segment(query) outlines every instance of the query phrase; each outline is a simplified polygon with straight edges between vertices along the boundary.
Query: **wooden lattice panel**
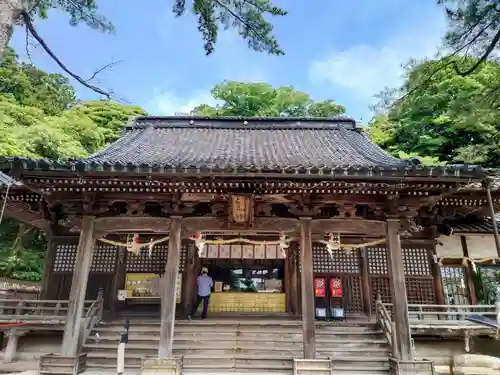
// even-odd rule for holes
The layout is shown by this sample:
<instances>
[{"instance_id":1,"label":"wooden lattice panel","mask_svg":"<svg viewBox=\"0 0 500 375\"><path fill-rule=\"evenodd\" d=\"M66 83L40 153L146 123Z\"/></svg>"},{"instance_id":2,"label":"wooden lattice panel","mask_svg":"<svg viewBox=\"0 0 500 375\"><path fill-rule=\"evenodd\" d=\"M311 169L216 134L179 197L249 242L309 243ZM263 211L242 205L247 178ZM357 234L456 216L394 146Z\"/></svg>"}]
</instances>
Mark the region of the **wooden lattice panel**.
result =
<instances>
[{"instance_id":1,"label":"wooden lattice panel","mask_svg":"<svg viewBox=\"0 0 500 375\"><path fill-rule=\"evenodd\" d=\"M405 271L405 275L412 276L431 276L430 260L428 254L428 249L424 248L403 248L403 260Z\"/></svg>"},{"instance_id":2,"label":"wooden lattice panel","mask_svg":"<svg viewBox=\"0 0 500 375\"><path fill-rule=\"evenodd\" d=\"M388 264L387 251L385 247L375 247L367 249L368 257L368 269L370 275L388 275Z\"/></svg>"},{"instance_id":3,"label":"wooden lattice panel","mask_svg":"<svg viewBox=\"0 0 500 375\"><path fill-rule=\"evenodd\" d=\"M434 287L433 278L409 278L407 277L405 281L406 283L407 299L409 304L434 304L436 303Z\"/></svg>"},{"instance_id":4,"label":"wooden lattice panel","mask_svg":"<svg viewBox=\"0 0 500 375\"><path fill-rule=\"evenodd\" d=\"M392 303L392 298L390 285L390 281L388 276L370 276L370 283L372 294L371 292L372 297L373 309L375 306L375 302L379 293L383 303Z\"/></svg>"},{"instance_id":5,"label":"wooden lattice panel","mask_svg":"<svg viewBox=\"0 0 500 375\"><path fill-rule=\"evenodd\" d=\"M99 245L94 249L91 270L91 272L110 273L114 273L116 265L117 247L112 245L105 245Z\"/></svg>"},{"instance_id":6,"label":"wooden lattice panel","mask_svg":"<svg viewBox=\"0 0 500 375\"><path fill-rule=\"evenodd\" d=\"M126 268L126 272L151 273L162 273L164 272L168 254L168 244L164 245L163 244L154 246L150 255L149 249L144 249L137 255L130 253L127 255ZM183 271L185 266L187 251L187 245L182 242L181 251L181 256L179 270Z\"/></svg>"},{"instance_id":7,"label":"wooden lattice panel","mask_svg":"<svg viewBox=\"0 0 500 375\"><path fill-rule=\"evenodd\" d=\"M331 256L324 245L314 245L312 250L313 252L313 271L317 273L353 273L357 274L360 273L360 265L359 252L355 250L351 251L340 250L334 251Z\"/></svg>"},{"instance_id":8,"label":"wooden lattice panel","mask_svg":"<svg viewBox=\"0 0 500 375\"><path fill-rule=\"evenodd\" d=\"M347 312L357 313L365 311L364 310L362 292L362 280L361 276L347 276L342 276L343 288L347 302L345 308Z\"/></svg>"},{"instance_id":9,"label":"wooden lattice panel","mask_svg":"<svg viewBox=\"0 0 500 375\"><path fill-rule=\"evenodd\" d=\"M110 245L98 245L94 248L91 268L91 272L112 273L115 271L116 263L116 259L117 247ZM53 266L53 272L73 272L74 270L78 244L58 244L56 250L56 254Z\"/></svg>"}]
</instances>

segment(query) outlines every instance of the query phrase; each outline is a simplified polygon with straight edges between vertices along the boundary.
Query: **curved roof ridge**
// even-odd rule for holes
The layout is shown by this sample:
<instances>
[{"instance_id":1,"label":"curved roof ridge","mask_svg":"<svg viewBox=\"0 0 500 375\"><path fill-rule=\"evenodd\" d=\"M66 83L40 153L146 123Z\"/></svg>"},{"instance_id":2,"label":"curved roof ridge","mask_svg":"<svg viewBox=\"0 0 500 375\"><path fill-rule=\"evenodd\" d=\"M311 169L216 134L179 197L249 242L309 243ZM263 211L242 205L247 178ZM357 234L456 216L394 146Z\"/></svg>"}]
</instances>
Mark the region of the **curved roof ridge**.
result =
<instances>
[{"instance_id":1,"label":"curved roof ridge","mask_svg":"<svg viewBox=\"0 0 500 375\"><path fill-rule=\"evenodd\" d=\"M202 116L141 116L134 119L133 123L125 126L126 130L151 127L156 128L196 128L219 129L233 129L275 130L319 129L337 129L341 128L354 130L358 130L358 126L355 120L346 116L337 116L329 118L315 117L248 117L226 116L222 117Z\"/></svg>"}]
</instances>

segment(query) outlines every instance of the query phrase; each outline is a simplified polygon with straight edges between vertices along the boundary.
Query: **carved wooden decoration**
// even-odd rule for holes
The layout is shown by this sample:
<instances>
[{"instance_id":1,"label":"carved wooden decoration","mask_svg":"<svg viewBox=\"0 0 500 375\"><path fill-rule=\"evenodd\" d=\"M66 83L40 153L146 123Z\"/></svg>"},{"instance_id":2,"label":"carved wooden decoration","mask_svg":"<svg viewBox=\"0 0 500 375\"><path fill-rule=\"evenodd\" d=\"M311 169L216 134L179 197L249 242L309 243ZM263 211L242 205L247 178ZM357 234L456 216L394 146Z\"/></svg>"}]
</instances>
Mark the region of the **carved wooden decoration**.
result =
<instances>
[{"instance_id":1,"label":"carved wooden decoration","mask_svg":"<svg viewBox=\"0 0 500 375\"><path fill-rule=\"evenodd\" d=\"M251 226L253 219L253 207L254 201L253 196L249 195L242 195L232 194L230 197L231 207L230 212L231 216L231 220L237 224Z\"/></svg>"}]
</instances>

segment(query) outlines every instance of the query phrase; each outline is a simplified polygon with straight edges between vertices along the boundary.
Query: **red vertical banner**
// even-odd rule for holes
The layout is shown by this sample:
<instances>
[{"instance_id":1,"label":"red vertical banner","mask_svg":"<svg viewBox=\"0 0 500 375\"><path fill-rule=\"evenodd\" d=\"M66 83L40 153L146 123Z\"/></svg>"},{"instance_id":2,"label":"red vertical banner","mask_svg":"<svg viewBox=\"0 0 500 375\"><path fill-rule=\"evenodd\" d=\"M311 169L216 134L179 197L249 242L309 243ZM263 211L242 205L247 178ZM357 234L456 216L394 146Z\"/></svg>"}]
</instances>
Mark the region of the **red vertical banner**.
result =
<instances>
[{"instance_id":1,"label":"red vertical banner","mask_svg":"<svg viewBox=\"0 0 500 375\"><path fill-rule=\"evenodd\" d=\"M314 291L315 297L325 297L326 293L326 282L325 278L315 278L314 281Z\"/></svg>"},{"instance_id":2,"label":"red vertical banner","mask_svg":"<svg viewBox=\"0 0 500 375\"><path fill-rule=\"evenodd\" d=\"M330 281L330 285L331 297L343 297L343 293L342 282L341 278L331 278Z\"/></svg>"}]
</instances>

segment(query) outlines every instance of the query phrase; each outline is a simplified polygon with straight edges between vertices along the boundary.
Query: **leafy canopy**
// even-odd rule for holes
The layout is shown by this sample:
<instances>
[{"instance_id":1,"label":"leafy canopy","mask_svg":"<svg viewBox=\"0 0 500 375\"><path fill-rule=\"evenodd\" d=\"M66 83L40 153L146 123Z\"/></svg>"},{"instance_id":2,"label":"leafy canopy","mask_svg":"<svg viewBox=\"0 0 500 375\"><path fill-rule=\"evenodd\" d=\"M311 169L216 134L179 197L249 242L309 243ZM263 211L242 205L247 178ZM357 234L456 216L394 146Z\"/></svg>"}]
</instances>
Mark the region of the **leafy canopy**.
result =
<instances>
[{"instance_id":1,"label":"leafy canopy","mask_svg":"<svg viewBox=\"0 0 500 375\"><path fill-rule=\"evenodd\" d=\"M119 137L121 125L127 122L130 117L147 114L144 110L135 106L125 106L118 103L105 101L90 101L76 102L74 90L65 78L59 75L46 73L30 65L18 61L14 51L10 50L0 65L0 156L20 156L58 160L85 156L102 148ZM0 225L0 275L23 280L38 281L41 277L46 241L43 233L24 224L18 224L11 220L5 220Z\"/></svg>"},{"instance_id":2,"label":"leafy canopy","mask_svg":"<svg viewBox=\"0 0 500 375\"><path fill-rule=\"evenodd\" d=\"M297 90L290 86L286 86L275 88L266 83L248 83L232 81L226 81L217 85L212 89L211 93L213 97L219 104L212 106L207 104L203 104L193 109L191 113L196 115L217 116L238 116L305 117L329 117L344 114L346 110L344 106L337 104L332 100L314 102L308 94Z\"/></svg>"},{"instance_id":3,"label":"leafy canopy","mask_svg":"<svg viewBox=\"0 0 500 375\"><path fill-rule=\"evenodd\" d=\"M381 93L382 112L374 119L370 127L370 133L373 140L391 153L398 155L402 152L408 154L426 156L438 162L479 164L488 167L497 167L500 159L500 102L491 102L492 90L497 90L496 84L500 81L500 65L494 62L486 62L470 75L462 76L449 64L443 61L427 61L419 63L413 62L408 68L406 80L400 89ZM463 63L468 66L473 65L478 59L462 59L456 63L460 69ZM427 80L431 70L433 74L432 82ZM442 65L438 71L434 70L437 63ZM403 100L392 100L402 96Z\"/></svg>"}]
</instances>

